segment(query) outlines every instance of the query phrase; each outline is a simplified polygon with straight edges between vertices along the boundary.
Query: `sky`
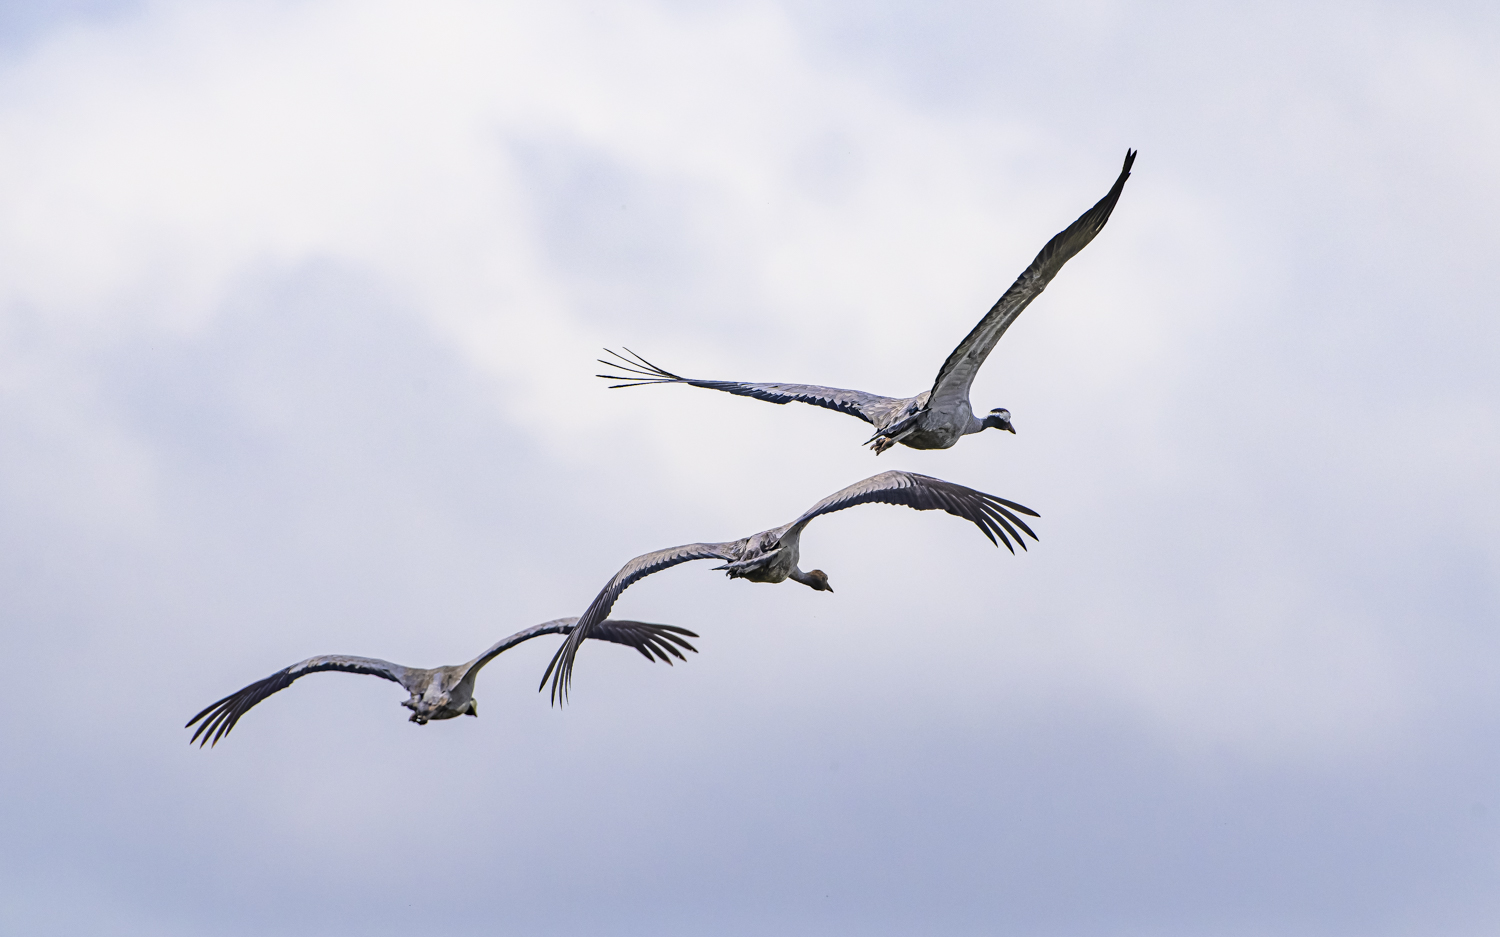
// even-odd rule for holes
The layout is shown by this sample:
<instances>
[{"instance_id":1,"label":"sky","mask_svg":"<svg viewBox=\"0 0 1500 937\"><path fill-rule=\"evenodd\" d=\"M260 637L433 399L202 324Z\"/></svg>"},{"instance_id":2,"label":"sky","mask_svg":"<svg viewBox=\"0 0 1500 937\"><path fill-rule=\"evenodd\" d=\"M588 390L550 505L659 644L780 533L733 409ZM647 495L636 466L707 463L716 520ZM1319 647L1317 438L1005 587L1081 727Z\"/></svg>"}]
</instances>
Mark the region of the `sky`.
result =
<instances>
[{"instance_id":1,"label":"sky","mask_svg":"<svg viewBox=\"0 0 1500 937\"><path fill-rule=\"evenodd\" d=\"M1488 935L1500 928L1500 333L1492 259L1500 242L1500 16L1491 5L807 2L144 2L6 5L0 16L0 633L14 709L0 731L0 916L19 932L115 935L395 935L432 930L525 935ZM538 639L499 657L479 678L480 718L411 725L398 686L360 676L315 674L258 706L214 749L191 748L182 723L213 700L312 654L362 654L422 667L465 661L513 630L581 611L625 560L673 544L732 539L783 523L842 486L893 467L932 474L1034 507L1040 541L1014 557L951 516L872 505L820 519L806 530L802 567L826 569L836 593L729 581L696 562L636 583L614 614L692 628L700 653L670 668L609 645L582 649L570 705L555 709L534 689L557 639ZM902 397L926 389L942 360L1047 240L1106 193L1128 146L1140 153L1111 223L1010 329L973 385L975 409L1009 408L1018 434L982 433L947 451L869 453L866 426L839 414L671 386L609 391L593 359L622 345L695 378L823 383Z\"/></svg>"}]
</instances>

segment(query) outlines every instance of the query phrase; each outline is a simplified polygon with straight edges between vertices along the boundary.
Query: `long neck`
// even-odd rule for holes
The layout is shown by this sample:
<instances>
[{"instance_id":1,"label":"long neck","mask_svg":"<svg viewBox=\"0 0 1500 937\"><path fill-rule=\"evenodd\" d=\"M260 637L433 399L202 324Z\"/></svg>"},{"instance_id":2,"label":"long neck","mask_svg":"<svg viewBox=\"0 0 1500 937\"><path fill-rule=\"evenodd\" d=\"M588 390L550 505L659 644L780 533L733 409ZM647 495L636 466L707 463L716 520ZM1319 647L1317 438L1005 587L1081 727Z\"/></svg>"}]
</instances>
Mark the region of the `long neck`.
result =
<instances>
[{"instance_id":1,"label":"long neck","mask_svg":"<svg viewBox=\"0 0 1500 937\"><path fill-rule=\"evenodd\" d=\"M814 588L818 588L818 581L804 572L798 567L794 566L788 577L795 581Z\"/></svg>"}]
</instances>

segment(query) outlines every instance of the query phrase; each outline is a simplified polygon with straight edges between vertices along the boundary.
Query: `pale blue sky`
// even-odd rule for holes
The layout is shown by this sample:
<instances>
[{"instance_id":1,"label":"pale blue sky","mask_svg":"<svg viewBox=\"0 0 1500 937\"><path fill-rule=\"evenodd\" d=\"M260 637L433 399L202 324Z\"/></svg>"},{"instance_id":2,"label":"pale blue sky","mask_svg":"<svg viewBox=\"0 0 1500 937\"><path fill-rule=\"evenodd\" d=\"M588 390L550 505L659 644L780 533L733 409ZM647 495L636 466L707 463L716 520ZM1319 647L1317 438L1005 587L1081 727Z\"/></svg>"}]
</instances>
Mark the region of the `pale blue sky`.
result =
<instances>
[{"instance_id":1,"label":"pale blue sky","mask_svg":"<svg viewBox=\"0 0 1500 937\"><path fill-rule=\"evenodd\" d=\"M387 935L433 928L524 934L1488 935L1500 926L1499 345L1493 266L1500 217L1498 15L1478 5L629 4L625 6L351 2L78 4L0 21L0 399L0 636L16 706L0 732L0 915L24 932L166 935ZM1034 506L1041 543L1014 558L956 519L872 506L819 521L806 534L803 566L827 569L837 593L729 582L697 563L637 583L615 613L695 629L701 654L670 670L609 646L580 655L573 704L557 712L533 689L552 647L538 640L495 661L479 682L480 718L414 727L389 683L338 674L312 676L257 707L215 751L189 749L182 722L212 700L313 653L366 654L420 666L462 661L510 631L580 610L630 556L676 543L734 538L786 521L826 493L887 467L928 472ZM592 362L600 347L627 345L668 367L703 377L817 382L911 395L1046 240L1106 191L1128 146L1141 154L1111 224L1011 329L975 385L976 406L1011 408L1019 435L983 434L947 452L866 452L862 424L836 414L672 387L607 392Z\"/></svg>"}]
</instances>

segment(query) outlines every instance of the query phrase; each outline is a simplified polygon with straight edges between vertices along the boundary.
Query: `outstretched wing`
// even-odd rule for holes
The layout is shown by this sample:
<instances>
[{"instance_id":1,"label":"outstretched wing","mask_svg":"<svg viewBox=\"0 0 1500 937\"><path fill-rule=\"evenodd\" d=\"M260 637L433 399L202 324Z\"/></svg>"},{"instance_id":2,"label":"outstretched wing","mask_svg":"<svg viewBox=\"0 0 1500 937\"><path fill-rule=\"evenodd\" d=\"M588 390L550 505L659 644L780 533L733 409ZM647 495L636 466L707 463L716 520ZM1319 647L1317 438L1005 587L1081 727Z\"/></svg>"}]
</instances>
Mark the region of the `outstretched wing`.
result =
<instances>
[{"instance_id":1,"label":"outstretched wing","mask_svg":"<svg viewBox=\"0 0 1500 937\"><path fill-rule=\"evenodd\" d=\"M185 724L188 728L203 720L190 740L190 745L201 737L200 748L205 744L215 744L233 728L244 713L271 695L284 689L302 676L321 671L336 671L373 675L402 685L408 668L382 660L359 657L329 655L312 658L290 666L260 681L253 683L207 707Z\"/></svg>"},{"instance_id":2,"label":"outstretched wing","mask_svg":"<svg viewBox=\"0 0 1500 937\"><path fill-rule=\"evenodd\" d=\"M566 700L571 681L571 673L578 648L584 640L599 636L598 631L619 595L634 582L653 573L687 562L702 559L721 559L731 561L738 559L730 543L694 543L657 551L634 558L622 568L598 594L554 656L541 680L539 691L546 687L549 676L552 680L551 697L553 703Z\"/></svg>"},{"instance_id":3,"label":"outstretched wing","mask_svg":"<svg viewBox=\"0 0 1500 937\"><path fill-rule=\"evenodd\" d=\"M1020 504L933 477L902 471L887 471L854 484L820 501L787 527L788 532L801 529L815 517L865 503L884 503L906 506L918 510L938 509L973 522L995 544L997 536L1013 554L1014 549L1006 533L1025 549L1024 542L1016 527L1037 541L1037 536L1013 511L1036 517L1037 513Z\"/></svg>"},{"instance_id":4,"label":"outstretched wing","mask_svg":"<svg viewBox=\"0 0 1500 937\"><path fill-rule=\"evenodd\" d=\"M607 353L619 360L613 362L599 359L600 363L627 373L595 375L601 378L624 382L611 385L611 389L651 384L678 383L717 390L779 404L799 402L847 413L879 427L889 414L906 404L905 398L884 397L860 391L804 384L758 383L689 379L657 367L629 350L625 350L630 359L606 348Z\"/></svg>"},{"instance_id":5,"label":"outstretched wing","mask_svg":"<svg viewBox=\"0 0 1500 937\"><path fill-rule=\"evenodd\" d=\"M1130 173L1136 152L1128 149L1122 169L1110 192L1067 228L1049 241L1029 266L950 355L939 371L930 394L928 407L941 411L961 400L967 400L972 382L978 370L1006 330L1034 298L1041 293L1066 262L1085 247L1102 230L1118 200Z\"/></svg>"},{"instance_id":6,"label":"outstretched wing","mask_svg":"<svg viewBox=\"0 0 1500 937\"><path fill-rule=\"evenodd\" d=\"M650 661L654 662L659 659L671 665L670 657L685 660L678 647L697 653L695 648L684 637L699 637L696 633L676 626L621 620L605 620L593 629L589 637L633 647ZM579 619L574 616L542 623L502 639L473 661L466 672L473 673L503 652L535 637L550 634L570 634Z\"/></svg>"},{"instance_id":7,"label":"outstretched wing","mask_svg":"<svg viewBox=\"0 0 1500 937\"><path fill-rule=\"evenodd\" d=\"M671 665L670 655L682 661L686 659L678 647L697 653L696 648L683 637L699 637L695 632L675 626L623 620L608 619L594 627L588 637L595 640L601 640L633 647L650 661L658 659Z\"/></svg>"}]
</instances>

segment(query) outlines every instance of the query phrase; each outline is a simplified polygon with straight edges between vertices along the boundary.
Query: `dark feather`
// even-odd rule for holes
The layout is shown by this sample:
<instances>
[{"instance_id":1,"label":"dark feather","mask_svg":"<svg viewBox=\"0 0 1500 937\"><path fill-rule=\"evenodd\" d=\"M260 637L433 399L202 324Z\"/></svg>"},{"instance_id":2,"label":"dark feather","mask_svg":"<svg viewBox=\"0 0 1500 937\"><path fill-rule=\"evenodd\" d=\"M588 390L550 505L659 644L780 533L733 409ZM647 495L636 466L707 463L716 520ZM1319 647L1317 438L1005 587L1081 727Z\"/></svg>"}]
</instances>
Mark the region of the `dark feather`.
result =
<instances>
[{"instance_id":1,"label":"dark feather","mask_svg":"<svg viewBox=\"0 0 1500 937\"><path fill-rule=\"evenodd\" d=\"M594 631L601 626L620 594L633 583L641 578L683 563L707 558L734 559L724 551L728 544L693 543L637 556L625 565L598 594L549 663L539 685L539 691L545 688L551 678L551 700L553 704L566 701L575 659L582 642L594 636Z\"/></svg>"},{"instance_id":2,"label":"dark feather","mask_svg":"<svg viewBox=\"0 0 1500 937\"><path fill-rule=\"evenodd\" d=\"M601 363L626 374L596 374L602 379L625 382L611 385L611 389L655 384L676 383L716 390L782 405L792 402L798 402L846 413L874 424L878 415L901 401L859 391L813 385L777 383L751 383L687 378L656 366L627 348L631 359L605 348L606 353L619 360L613 362L598 358Z\"/></svg>"},{"instance_id":3,"label":"dark feather","mask_svg":"<svg viewBox=\"0 0 1500 937\"><path fill-rule=\"evenodd\" d=\"M1025 542L1010 524L1011 520L1035 540L1040 539L1029 527L1006 508L1012 508L1031 516L1039 515L1022 505L960 485L917 473L890 471L858 482L822 500L789 526L788 530L804 526L815 517L867 503L888 503L923 510L939 509L972 522L998 547L996 536L1014 553L1006 531L1026 550Z\"/></svg>"},{"instance_id":4,"label":"dark feather","mask_svg":"<svg viewBox=\"0 0 1500 937\"><path fill-rule=\"evenodd\" d=\"M1067 261L1089 244L1105 225L1119 199L1137 153L1128 149L1121 172L1109 192L1073 223L1049 240L1033 261L947 358L938 373L929 396L928 406L939 409L955 398L966 399L975 374L1004 333L1032 300L1042 292Z\"/></svg>"},{"instance_id":5,"label":"dark feather","mask_svg":"<svg viewBox=\"0 0 1500 937\"><path fill-rule=\"evenodd\" d=\"M207 707L188 722L184 728L192 727L196 722L203 721L190 740L190 745L201 737L200 748L205 744L215 746L218 740L228 734L247 711L268 697L288 687L296 680L310 673L326 671L338 671L376 676L399 683L387 668L396 666L383 661L364 659L331 657L327 658L314 658L290 666L260 681L253 683Z\"/></svg>"}]
</instances>

